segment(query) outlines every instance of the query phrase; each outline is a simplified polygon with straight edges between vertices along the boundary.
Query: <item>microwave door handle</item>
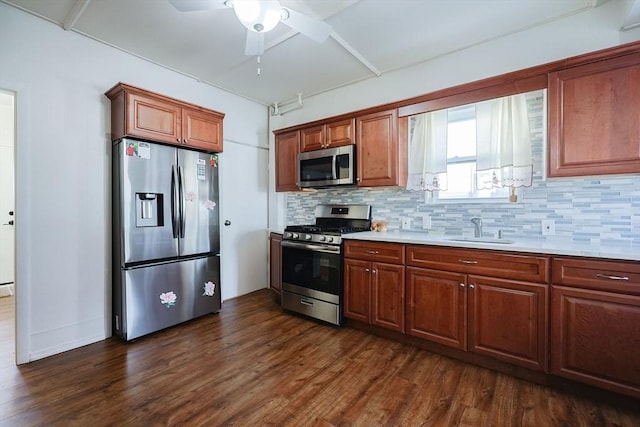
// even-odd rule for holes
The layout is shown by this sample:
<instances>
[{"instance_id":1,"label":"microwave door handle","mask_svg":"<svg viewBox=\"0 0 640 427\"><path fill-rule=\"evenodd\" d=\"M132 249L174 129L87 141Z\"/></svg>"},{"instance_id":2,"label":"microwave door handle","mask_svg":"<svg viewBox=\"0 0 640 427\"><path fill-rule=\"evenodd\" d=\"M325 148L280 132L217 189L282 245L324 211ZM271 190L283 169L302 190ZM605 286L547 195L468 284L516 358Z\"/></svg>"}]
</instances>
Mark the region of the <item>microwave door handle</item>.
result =
<instances>
[{"instance_id":1,"label":"microwave door handle","mask_svg":"<svg viewBox=\"0 0 640 427\"><path fill-rule=\"evenodd\" d=\"M338 164L338 156L337 154L333 156L332 169L332 178L333 180L337 180L338 178L337 174Z\"/></svg>"}]
</instances>

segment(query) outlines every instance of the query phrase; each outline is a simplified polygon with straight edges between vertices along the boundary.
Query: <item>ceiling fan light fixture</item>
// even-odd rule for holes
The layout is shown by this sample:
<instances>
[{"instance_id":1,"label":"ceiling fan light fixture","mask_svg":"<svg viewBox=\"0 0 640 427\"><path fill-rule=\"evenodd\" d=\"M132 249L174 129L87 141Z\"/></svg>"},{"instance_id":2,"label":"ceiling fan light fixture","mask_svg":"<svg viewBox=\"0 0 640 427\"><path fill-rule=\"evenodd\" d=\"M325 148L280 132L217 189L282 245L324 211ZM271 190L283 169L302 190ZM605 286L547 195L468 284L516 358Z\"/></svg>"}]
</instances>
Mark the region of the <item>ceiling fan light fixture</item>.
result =
<instances>
[{"instance_id":1,"label":"ceiling fan light fixture","mask_svg":"<svg viewBox=\"0 0 640 427\"><path fill-rule=\"evenodd\" d=\"M279 23L283 13L283 9L277 0L234 0L227 3L232 6L237 17L242 24L248 29L258 33L262 33L270 31Z\"/></svg>"}]
</instances>

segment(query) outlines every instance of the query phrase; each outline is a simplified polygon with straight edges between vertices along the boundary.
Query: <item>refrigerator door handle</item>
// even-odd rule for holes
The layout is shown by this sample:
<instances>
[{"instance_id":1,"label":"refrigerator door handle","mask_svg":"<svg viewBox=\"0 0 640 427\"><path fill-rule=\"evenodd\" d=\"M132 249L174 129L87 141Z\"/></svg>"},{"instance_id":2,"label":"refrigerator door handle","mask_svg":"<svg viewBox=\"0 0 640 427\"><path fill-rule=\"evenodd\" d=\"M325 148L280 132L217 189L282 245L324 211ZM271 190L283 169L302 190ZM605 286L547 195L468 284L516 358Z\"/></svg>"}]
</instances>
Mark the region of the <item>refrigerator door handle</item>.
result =
<instances>
[{"instance_id":1,"label":"refrigerator door handle","mask_svg":"<svg viewBox=\"0 0 640 427\"><path fill-rule=\"evenodd\" d=\"M178 238L178 224L177 217L178 202L179 196L177 192L178 189L176 175L176 167L172 165L171 184L171 219L173 238Z\"/></svg>"},{"instance_id":2,"label":"refrigerator door handle","mask_svg":"<svg viewBox=\"0 0 640 427\"><path fill-rule=\"evenodd\" d=\"M184 174L182 166L178 166L178 170L179 202L179 230L180 238L185 238L185 203L186 205L185 195Z\"/></svg>"}]
</instances>

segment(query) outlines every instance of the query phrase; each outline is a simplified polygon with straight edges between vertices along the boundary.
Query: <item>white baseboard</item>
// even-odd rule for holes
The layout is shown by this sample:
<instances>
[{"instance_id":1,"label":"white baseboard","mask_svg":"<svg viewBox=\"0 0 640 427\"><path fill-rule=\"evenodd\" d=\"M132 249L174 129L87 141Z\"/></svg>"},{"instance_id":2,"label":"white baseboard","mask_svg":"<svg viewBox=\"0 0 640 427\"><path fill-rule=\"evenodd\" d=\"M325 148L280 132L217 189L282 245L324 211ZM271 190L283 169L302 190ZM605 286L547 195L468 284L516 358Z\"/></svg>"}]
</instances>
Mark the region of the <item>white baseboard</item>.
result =
<instances>
[{"instance_id":1,"label":"white baseboard","mask_svg":"<svg viewBox=\"0 0 640 427\"><path fill-rule=\"evenodd\" d=\"M0 297L10 296L14 295L14 284L3 284L5 285L0 285Z\"/></svg>"}]
</instances>

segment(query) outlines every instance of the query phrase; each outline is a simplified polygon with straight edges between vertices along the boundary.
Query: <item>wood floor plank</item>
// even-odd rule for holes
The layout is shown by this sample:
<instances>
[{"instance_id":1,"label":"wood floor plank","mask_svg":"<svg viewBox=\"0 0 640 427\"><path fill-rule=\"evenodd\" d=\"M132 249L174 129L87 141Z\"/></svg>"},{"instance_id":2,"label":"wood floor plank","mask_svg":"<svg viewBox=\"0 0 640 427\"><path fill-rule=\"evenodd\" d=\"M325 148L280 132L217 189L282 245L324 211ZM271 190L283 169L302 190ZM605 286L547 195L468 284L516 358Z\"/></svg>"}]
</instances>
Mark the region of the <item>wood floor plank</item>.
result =
<instances>
[{"instance_id":1,"label":"wood floor plank","mask_svg":"<svg viewBox=\"0 0 640 427\"><path fill-rule=\"evenodd\" d=\"M640 426L640 410L541 386L347 327L337 328L282 311L268 291L264 290L225 302L220 314L207 316L127 343L113 338L18 367L13 362L13 301L0 301L0 376L0 426L92 426L296 426L481 426Z\"/></svg>"}]
</instances>

